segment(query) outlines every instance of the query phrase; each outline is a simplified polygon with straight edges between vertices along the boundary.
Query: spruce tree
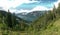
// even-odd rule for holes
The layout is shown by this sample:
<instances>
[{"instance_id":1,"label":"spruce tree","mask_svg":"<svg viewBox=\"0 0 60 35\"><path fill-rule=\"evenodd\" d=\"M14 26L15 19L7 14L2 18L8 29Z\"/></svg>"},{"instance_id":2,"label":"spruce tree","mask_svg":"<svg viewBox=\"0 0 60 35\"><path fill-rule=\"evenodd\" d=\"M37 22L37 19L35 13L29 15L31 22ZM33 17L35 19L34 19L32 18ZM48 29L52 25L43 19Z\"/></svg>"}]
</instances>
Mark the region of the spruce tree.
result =
<instances>
[{"instance_id":1,"label":"spruce tree","mask_svg":"<svg viewBox=\"0 0 60 35\"><path fill-rule=\"evenodd\" d=\"M16 24L18 24L16 18L15 13L13 13L11 18L13 27L15 27Z\"/></svg>"},{"instance_id":2,"label":"spruce tree","mask_svg":"<svg viewBox=\"0 0 60 35\"><path fill-rule=\"evenodd\" d=\"M6 15L6 23L9 28L10 28L14 27L12 25L11 14L9 11L9 9Z\"/></svg>"},{"instance_id":3,"label":"spruce tree","mask_svg":"<svg viewBox=\"0 0 60 35\"><path fill-rule=\"evenodd\" d=\"M56 18L56 9L54 5L53 12L53 18Z\"/></svg>"},{"instance_id":4,"label":"spruce tree","mask_svg":"<svg viewBox=\"0 0 60 35\"><path fill-rule=\"evenodd\" d=\"M60 16L60 2L58 5L57 12Z\"/></svg>"}]
</instances>

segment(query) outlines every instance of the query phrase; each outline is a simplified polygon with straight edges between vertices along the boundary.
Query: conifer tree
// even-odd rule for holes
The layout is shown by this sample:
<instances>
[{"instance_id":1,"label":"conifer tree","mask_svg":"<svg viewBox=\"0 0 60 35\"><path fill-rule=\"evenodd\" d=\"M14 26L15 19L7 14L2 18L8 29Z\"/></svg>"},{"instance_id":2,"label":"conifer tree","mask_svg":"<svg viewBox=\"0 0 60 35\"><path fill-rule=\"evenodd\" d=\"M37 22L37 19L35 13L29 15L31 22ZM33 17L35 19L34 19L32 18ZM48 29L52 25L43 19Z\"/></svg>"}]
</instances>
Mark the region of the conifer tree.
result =
<instances>
[{"instance_id":1,"label":"conifer tree","mask_svg":"<svg viewBox=\"0 0 60 35\"><path fill-rule=\"evenodd\" d=\"M14 12L11 17L13 27L15 27L15 26L17 23L16 17Z\"/></svg>"},{"instance_id":2,"label":"conifer tree","mask_svg":"<svg viewBox=\"0 0 60 35\"><path fill-rule=\"evenodd\" d=\"M56 18L56 9L54 5L53 12L53 18Z\"/></svg>"},{"instance_id":3,"label":"conifer tree","mask_svg":"<svg viewBox=\"0 0 60 35\"><path fill-rule=\"evenodd\" d=\"M8 9L8 13L6 15L6 23L9 28L12 28L12 24L11 15L10 11Z\"/></svg>"},{"instance_id":4,"label":"conifer tree","mask_svg":"<svg viewBox=\"0 0 60 35\"><path fill-rule=\"evenodd\" d=\"M60 2L58 5L57 12L60 16Z\"/></svg>"}]
</instances>

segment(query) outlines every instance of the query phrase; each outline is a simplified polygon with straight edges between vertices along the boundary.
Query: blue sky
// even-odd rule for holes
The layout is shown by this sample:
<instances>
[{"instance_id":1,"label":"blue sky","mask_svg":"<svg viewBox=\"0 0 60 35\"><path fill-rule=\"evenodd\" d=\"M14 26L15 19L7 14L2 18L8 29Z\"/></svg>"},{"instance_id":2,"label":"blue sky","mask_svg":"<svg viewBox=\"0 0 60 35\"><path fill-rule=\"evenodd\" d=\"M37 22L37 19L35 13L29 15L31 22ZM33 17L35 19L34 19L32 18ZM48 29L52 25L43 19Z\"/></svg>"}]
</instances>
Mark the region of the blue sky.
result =
<instances>
[{"instance_id":1,"label":"blue sky","mask_svg":"<svg viewBox=\"0 0 60 35\"><path fill-rule=\"evenodd\" d=\"M52 8L54 4L52 4L58 0L34 0L37 1L39 2L29 3L23 3L23 4L18 6L18 7L15 8L19 9L31 9L37 6L43 6L48 8ZM33 0L29 0L32 1L33 1Z\"/></svg>"},{"instance_id":2,"label":"blue sky","mask_svg":"<svg viewBox=\"0 0 60 35\"><path fill-rule=\"evenodd\" d=\"M13 12L17 12L16 11L20 12L25 11L25 12L30 11L37 10L35 9L39 10L43 10L47 9L45 10L53 8L54 4L58 3L59 0L0 0L0 10L2 8L6 10L10 9L12 13ZM4 2L5 2L5 3L4 4Z\"/></svg>"}]
</instances>

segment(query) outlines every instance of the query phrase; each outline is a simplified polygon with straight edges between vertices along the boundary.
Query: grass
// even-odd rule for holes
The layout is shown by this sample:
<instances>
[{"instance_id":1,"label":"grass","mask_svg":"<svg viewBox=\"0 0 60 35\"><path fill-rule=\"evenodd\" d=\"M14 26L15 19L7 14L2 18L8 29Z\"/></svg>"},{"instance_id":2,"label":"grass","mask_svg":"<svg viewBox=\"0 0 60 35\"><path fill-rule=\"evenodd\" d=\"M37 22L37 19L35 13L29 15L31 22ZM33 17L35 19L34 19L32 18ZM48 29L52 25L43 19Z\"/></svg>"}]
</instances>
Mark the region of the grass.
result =
<instances>
[{"instance_id":1,"label":"grass","mask_svg":"<svg viewBox=\"0 0 60 35\"><path fill-rule=\"evenodd\" d=\"M58 19L58 20L54 22L52 27L49 27L45 30L40 32L42 33L39 35L60 35L60 19Z\"/></svg>"}]
</instances>

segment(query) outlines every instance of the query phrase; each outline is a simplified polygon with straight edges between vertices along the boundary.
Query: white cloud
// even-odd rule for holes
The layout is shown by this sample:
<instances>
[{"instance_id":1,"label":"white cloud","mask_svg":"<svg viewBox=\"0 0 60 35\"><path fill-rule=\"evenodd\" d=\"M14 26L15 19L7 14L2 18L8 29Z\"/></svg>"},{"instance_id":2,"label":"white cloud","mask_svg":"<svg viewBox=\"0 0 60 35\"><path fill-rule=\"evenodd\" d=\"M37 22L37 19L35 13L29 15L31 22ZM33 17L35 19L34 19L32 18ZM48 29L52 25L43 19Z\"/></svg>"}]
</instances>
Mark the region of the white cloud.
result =
<instances>
[{"instance_id":1,"label":"white cloud","mask_svg":"<svg viewBox=\"0 0 60 35\"><path fill-rule=\"evenodd\" d=\"M60 3L60 0L56 1L58 2L54 2L55 7L57 8L59 3Z\"/></svg>"},{"instance_id":2,"label":"white cloud","mask_svg":"<svg viewBox=\"0 0 60 35\"><path fill-rule=\"evenodd\" d=\"M47 10L51 10L52 8L49 9L49 8L42 6L37 6L33 9L31 10L34 11L36 10L39 11Z\"/></svg>"},{"instance_id":3,"label":"white cloud","mask_svg":"<svg viewBox=\"0 0 60 35\"><path fill-rule=\"evenodd\" d=\"M30 10L26 10L20 9L21 10L14 9L10 9L11 12L14 13L12 12L19 13L25 12L28 13L34 11L41 11L48 10L52 10L54 8L49 8L42 6L36 6L36 7Z\"/></svg>"},{"instance_id":4,"label":"white cloud","mask_svg":"<svg viewBox=\"0 0 60 35\"><path fill-rule=\"evenodd\" d=\"M34 0L35 1L25 0L24 1L23 3L30 3L39 2Z\"/></svg>"},{"instance_id":5,"label":"white cloud","mask_svg":"<svg viewBox=\"0 0 60 35\"><path fill-rule=\"evenodd\" d=\"M26 10L20 9L22 10L18 10L18 14L19 13L25 12L28 13L30 12L30 10Z\"/></svg>"},{"instance_id":6,"label":"white cloud","mask_svg":"<svg viewBox=\"0 0 60 35\"><path fill-rule=\"evenodd\" d=\"M13 13L20 13L27 12L25 13L33 12L31 10L27 10L19 9L21 10L14 9L10 9L10 12Z\"/></svg>"},{"instance_id":7,"label":"white cloud","mask_svg":"<svg viewBox=\"0 0 60 35\"><path fill-rule=\"evenodd\" d=\"M19 11L16 9L10 9L8 10L12 13Z\"/></svg>"},{"instance_id":8,"label":"white cloud","mask_svg":"<svg viewBox=\"0 0 60 35\"><path fill-rule=\"evenodd\" d=\"M12 7L14 8L18 6L19 5L23 4L24 3L31 3L36 2L38 1L34 1L24 0L0 0L0 7L3 7L3 9L7 10Z\"/></svg>"}]
</instances>

